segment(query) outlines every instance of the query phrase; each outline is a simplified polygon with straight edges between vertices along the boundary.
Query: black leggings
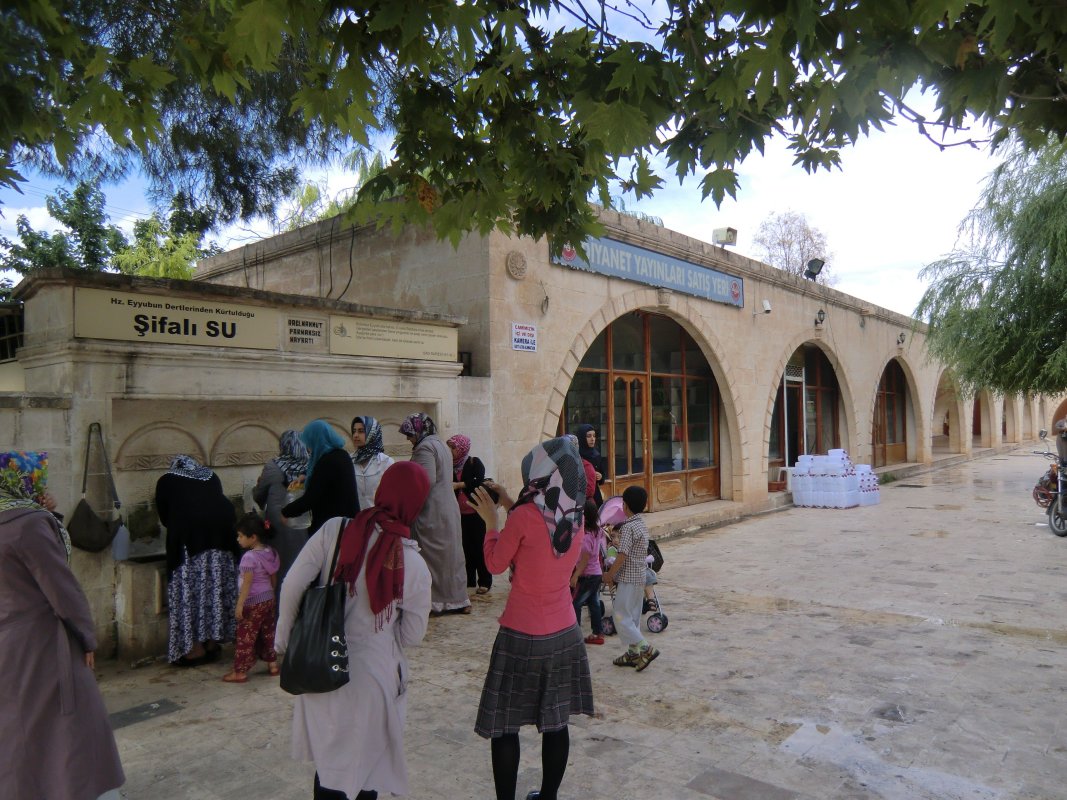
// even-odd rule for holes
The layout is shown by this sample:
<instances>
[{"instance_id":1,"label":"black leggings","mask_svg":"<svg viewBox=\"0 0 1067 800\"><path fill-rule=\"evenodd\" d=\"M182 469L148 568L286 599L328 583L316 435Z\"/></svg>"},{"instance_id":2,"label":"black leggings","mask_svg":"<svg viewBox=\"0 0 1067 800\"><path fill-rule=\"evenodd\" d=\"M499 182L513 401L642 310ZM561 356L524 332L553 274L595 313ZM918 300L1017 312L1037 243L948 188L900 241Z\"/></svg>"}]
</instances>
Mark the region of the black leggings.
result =
<instances>
[{"instance_id":1,"label":"black leggings","mask_svg":"<svg viewBox=\"0 0 1067 800\"><path fill-rule=\"evenodd\" d=\"M543 774L539 800L557 800L557 793L562 782L566 768L569 754L569 729L565 727L558 731L542 733L542 768ZM497 800L514 800L516 787L520 753L519 737L517 733L504 735L491 739L491 753L495 788Z\"/></svg>"},{"instance_id":2,"label":"black leggings","mask_svg":"<svg viewBox=\"0 0 1067 800\"><path fill-rule=\"evenodd\" d=\"M319 777L316 771L314 779L314 787L313 800L348 800L346 794L341 791L322 787L319 781ZM355 800L377 800L379 794L375 791L361 790L357 795Z\"/></svg>"}]
</instances>

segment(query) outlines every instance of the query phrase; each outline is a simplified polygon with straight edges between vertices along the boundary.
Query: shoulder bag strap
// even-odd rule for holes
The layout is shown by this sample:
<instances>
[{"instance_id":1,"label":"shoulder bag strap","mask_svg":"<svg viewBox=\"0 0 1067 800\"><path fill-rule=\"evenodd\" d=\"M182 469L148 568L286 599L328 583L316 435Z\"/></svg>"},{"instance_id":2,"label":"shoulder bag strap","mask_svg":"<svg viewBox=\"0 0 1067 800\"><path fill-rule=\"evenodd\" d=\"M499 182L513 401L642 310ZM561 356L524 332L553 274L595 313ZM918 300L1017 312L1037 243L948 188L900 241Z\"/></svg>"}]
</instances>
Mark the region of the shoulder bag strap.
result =
<instances>
[{"instance_id":1,"label":"shoulder bag strap","mask_svg":"<svg viewBox=\"0 0 1067 800\"><path fill-rule=\"evenodd\" d=\"M337 539L334 548L329 571L328 570L325 586L329 585L333 582L333 578L335 571L342 540L348 526L352 522L351 518L344 517L340 526Z\"/></svg>"}]
</instances>

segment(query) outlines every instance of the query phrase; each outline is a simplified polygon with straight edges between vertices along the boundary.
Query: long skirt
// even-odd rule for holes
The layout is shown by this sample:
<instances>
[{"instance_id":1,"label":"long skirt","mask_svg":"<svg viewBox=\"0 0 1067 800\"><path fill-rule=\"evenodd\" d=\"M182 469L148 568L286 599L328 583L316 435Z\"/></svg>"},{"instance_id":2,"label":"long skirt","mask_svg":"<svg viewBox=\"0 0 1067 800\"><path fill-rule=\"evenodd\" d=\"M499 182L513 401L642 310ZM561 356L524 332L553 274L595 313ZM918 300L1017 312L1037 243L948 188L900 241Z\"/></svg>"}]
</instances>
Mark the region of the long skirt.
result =
<instances>
[{"instance_id":1,"label":"long skirt","mask_svg":"<svg viewBox=\"0 0 1067 800\"><path fill-rule=\"evenodd\" d=\"M235 609L237 592L237 566L232 553L218 550L209 550L192 557L186 557L182 564L173 572L168 583L169 629L168 658L173 663L195 647L197 643L206 641L227 642L234 640L236 629Z\"/></svg>"},{"instance_id":2,"label":"long skirt","mask_svg":"<svg viewBox=\"0 0 1067 800\"><path fill-rule=\"evenodd\" d=\"M483 688L474 731L486 739L518 732L523 725L535 725L540 733L558 731L567 726L570 714L594 714L590 669L580 629L575 625L562 631L546 635L530 635L506 628L500 628L493 649L489 668Z\"/></svg>"}]
</instances>

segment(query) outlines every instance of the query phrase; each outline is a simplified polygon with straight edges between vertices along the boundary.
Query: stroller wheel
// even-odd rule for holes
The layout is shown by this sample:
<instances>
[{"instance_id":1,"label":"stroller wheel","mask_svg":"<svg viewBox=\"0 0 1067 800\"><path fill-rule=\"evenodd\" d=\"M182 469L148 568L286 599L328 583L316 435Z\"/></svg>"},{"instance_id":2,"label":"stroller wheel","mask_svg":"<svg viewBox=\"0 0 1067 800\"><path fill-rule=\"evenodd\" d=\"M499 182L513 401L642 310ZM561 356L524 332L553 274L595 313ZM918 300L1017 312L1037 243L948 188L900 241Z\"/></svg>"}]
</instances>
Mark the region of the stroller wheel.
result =
<instances>
[{"instance_id":1,"label":"stroller wheel","mask_svg":"<svg viewBox=\"0 0 1067 800\"><path fill-rule=\"evenodd\" d=\"M604 616L602 620L602 630L604 635L612 636L616 634L616 629L613 618L612 616Z\"/></svg>"},{"instance_id":2,"label":"stroller wheel","mask_svg":"<svg viewBox=\"0 0 1067 800\"><path fill-rule=\"evenodd\" d=\"M668 619L666 615L660 612L648 616L646 624L648 630L653 633L658 633L663 631L668 625Z\"/></svg>"}]
</instances>

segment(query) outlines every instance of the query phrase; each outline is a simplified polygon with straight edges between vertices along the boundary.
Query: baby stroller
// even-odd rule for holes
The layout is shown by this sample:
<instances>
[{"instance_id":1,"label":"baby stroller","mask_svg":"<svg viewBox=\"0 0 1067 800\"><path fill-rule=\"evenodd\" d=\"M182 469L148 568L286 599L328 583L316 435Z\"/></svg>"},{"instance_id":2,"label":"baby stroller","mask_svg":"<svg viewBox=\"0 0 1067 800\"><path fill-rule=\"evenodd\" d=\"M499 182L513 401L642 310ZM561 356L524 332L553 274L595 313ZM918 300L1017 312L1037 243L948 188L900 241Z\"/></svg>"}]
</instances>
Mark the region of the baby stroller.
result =
<instances>
[{"instance_id":1,"label":"baby stroller","mask_svg":"<svg viewBox=\"0 0 1067 800\"><path fill-rule=\"evenodd\" d=\"M642 614L650 614L645 620L646 629L652 633L662 632L668 625L668 616L663 612L655 587L658 582L658 573L662 568L664 560L658 544L654 540L649 539L646 561L646 590L651 591L651 597L646 597L643 603ZM598 521L603 528L614 528L626 520L621 496L616 496L606 500L598 515ZM614 635L616 631L613 617L607 614L603 597L614 599L615 593L615 586L608 587L601 585L601 594L602 627L604 635ZM613 560L616 552L614 546L609 546L607 552L602 555L608 567Z\"/></svg>"}]
</instances>

